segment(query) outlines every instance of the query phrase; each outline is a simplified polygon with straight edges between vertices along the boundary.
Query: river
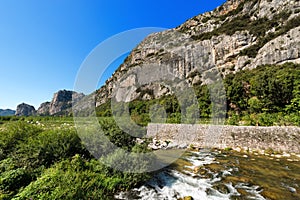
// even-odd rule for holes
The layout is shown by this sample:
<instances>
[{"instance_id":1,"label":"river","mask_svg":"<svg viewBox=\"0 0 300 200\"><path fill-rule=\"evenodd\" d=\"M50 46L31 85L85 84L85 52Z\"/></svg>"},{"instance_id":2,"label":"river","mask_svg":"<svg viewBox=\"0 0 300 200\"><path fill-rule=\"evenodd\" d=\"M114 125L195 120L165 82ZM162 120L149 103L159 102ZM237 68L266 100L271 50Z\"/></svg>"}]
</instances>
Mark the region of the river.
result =
<instances>
[{"instance_id":1,"label":"river","mask_svg":"<svg viewBox=\"0 0 300 200\"><path fill-rule=\"evenodd\" d=\"M268 153L246 152L240 152L229 150L211 150L209 151L204 149L199 151L188 151L179 159L176 162L153 175L152 179L140 187L135 188L128 192L123 192L115 196L116 199L127 199L131 200L135 199L150 200L177 200L181 199L192 200L244 200L248 199L261 200L275 199L282 200L296 200L300 200L300 157L294 154L280 154L272 152Z\"/></svg>"}]
</instances>

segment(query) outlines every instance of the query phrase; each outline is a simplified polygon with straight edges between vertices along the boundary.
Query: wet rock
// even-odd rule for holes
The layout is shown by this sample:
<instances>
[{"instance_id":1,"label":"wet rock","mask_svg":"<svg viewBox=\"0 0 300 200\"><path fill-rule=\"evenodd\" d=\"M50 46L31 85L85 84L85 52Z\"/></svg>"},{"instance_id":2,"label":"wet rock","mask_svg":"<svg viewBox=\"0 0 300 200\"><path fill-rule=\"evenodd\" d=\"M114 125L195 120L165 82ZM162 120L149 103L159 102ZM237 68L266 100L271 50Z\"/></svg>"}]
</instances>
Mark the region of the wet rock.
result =
<instances>
[{"instance_id":1,"label":"wet rock","mask_svg":"<svg viewBox=\"0 0 300 200\"><path fill-rule=\"evenodd\" d=\"M245 200L245 197L236 195L234 195L229 198L232 200Z\"/></svg>"},{"instance_id":2,"label":"wet rock","mask_svg":"<svg viewBox=\"0 0 300 200\"><path fill-rule=\"evenodd\" d=\"M251 180L251 178L245 177L232 176L228 176L227 178L226 176L226 181L234 183L238 183L242 182L245 183L249 183Z\"/></svg>"},{"instance_id":3,"label":"wet rock","mask_svg":"<svg viewBox=\"0 0 300 200\"><path fill-rule=\"evenodd\" d=\"M200 173L198 172L202 169L201 168L200 166L196 166L193 171L195 173Z\"/></svg>"},{"instance_id":4,"label":"wet rock","mask_svg":"<svg viewBox=\"0 0 300 200\"><path fill-rule=\"evenodd\" d=\"M184 197L177 200L194 200L192 196L188 196Z\"/></svg>"},{"instance_id":5,"label":"wet rock","mask_svg":"<svg viewBox=\"0 0 300 200\"><path fill-rule=\"evenodd\" d=\"M209 195L214 196L216 193L215 189L211 188L207 188L205 191L207 195Z\"/></svg>"},{"instance_id":6,"label":"wet rock","mask_svg":"<svg viewBox=\"0 0 300 200\"><path fill-rule=\"evenodd\" d=\"M276 194L274 191L270 190L265 190L261 193L265 198L270 199L281 199L280 196L281 195Z\"/></svg>"},{"instance_id":7,"label":"wet rock","mask_svg":"<svg viewBox=\"0 0 300 200\"><path fill-rule=\"evenodd\" d=\"M153 138L151 143L148 145L148 149L149 148L153 150L166 149L179 148L178 145L178 144L168 140L158 140L157 138Z\"/></svg>"},{"instance_id":8,"label":"wet rock","mask_svg":"<svg viewBox=\"0 0 300 200\"><path fill-rule=\"evenodd\" d=\"M241 188L237 188L237 192L242 196L247 196L250 194L248 192Z\"/></svg>"},{"instance_id":9,"label":"wet rock","mask_svg":"<svg viewBox=\"0 0 300 200\"><path fill-rule=\"evenodd\" d=\"M220 183L218 184L213 186L213 190L214 189L220 192L221 193L225 194L229 194L230 192L230 191L226 185Z\"/></svg>"},{"instance_id":10,"label":"wet rock","mask_svg":"<svg viewBox=\"0 0 300 200\"><path fill-rule=\"evenodd\" d=\"M296 193L297 191L295 188L287 186L287 189L292 193Z\"/></svg>"},{"instance_id":11,"label":"wet rock","mask_svg":"<svg viewBox=\"0 0 300 200\"><path fill-rule=\"evenodd\" d=\"M225 168L223 166L217 163L211 163L213 164L206 165L206 168L210 169L212 172L219 172L223 170Z\"/></svg>"}]
</instances>

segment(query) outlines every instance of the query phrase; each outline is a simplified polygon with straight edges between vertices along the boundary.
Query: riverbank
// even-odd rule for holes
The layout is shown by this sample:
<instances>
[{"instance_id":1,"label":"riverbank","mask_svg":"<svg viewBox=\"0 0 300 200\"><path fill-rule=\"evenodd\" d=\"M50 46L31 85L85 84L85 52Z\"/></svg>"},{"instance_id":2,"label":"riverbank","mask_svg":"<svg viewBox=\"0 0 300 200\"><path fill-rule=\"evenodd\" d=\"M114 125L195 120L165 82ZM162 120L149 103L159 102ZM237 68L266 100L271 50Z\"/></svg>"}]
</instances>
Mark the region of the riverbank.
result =
<instances>
[{"instance_id":1,"label":"riverbank","mask_svg":"<svg viewBox=\"0 0 300 200\"><path fill-rule=\"evenodd\" d=\"M154 138L152 145L153 148L157 142L159 144L159 148L185 148L189 147L200 148L217 148L221 149L230 148L238 150L275 153L279 153L283 154L288 153L300 154L300 127L292 126L272 126L268 127L252 126L206 125L196 124L158 124L150 123L147 128L147 137Z\"/></svg>"}]
</instances>

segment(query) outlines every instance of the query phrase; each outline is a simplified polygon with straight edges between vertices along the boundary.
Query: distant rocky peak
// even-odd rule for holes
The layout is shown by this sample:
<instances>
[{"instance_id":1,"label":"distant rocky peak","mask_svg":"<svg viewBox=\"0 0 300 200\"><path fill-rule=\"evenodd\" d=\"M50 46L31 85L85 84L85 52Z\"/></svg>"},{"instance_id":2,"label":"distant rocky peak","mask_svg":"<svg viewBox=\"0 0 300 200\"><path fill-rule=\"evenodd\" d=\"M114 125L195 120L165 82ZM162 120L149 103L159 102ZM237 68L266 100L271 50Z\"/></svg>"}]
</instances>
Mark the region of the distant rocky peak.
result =
<instances>
[{"instance_id":1,"label":"distant rocky peak","mask_svg":"<svg viewBox=\"0 0 300 200\"><path fill-rule=\"evenodd\" d=\"M74 92L72 91L64 90L60 90L54 94L53 98L52 103L59 102L67 102L71 100L72 100L72 96Z\"/></svg>"},{"instance_id":2,"label":"distant rocky peak","mask_svg":"<svg viewBox=\"0 0 300 200\"><path fill-rule=\"evenodd\" d=\"M15 115L15 110L7 109L0 109L0 116L11 116Z\"/></svg>"},{"instance_id":3,"label":"distant rocky peak","mask_svg":"<svg viewBox=\"0 0 300 200\"><path fill-rule=\"evenodd\" d=\"M45 102L41 104L37 111L37 114L40 115L49 115L50 106L51 102Z\"/></svg>"},{"instance_id":4,"label":"distant rocky peak","mask_svg":"<svg viewBox=\"0 0 300 200\"><path fill-rule=\"evenodd\" d=\"M64 90L60 90L54 94L51 102L46 102L41 104L38 110L38 114L41 115L50 115L63 114L63 115L67 114L71 112L72 103L72 99L75 103L76 102L83 98L85 95L81 93L73 92L75 91Z\"/></svg>"},{"instance_id":5,"label":"distant rocky peak","mask_svg":"<svg viewBox=\"0 0 300 200\"><path fill-rule=\"evenodd\" d=\"M18 116L31 116L36 114L36 110L35 110L34 106L24 103L20 104L17 107L15 115Z\"/></svg>"}]
</instances>

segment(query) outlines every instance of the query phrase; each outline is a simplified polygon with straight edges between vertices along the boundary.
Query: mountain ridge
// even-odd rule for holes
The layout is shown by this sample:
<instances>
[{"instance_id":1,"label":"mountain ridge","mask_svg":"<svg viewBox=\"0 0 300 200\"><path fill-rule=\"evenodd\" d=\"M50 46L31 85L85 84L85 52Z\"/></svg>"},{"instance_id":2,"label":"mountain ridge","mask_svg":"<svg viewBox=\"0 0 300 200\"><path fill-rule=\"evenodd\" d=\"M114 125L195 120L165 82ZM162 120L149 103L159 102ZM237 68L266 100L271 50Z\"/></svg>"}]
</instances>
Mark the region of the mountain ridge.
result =
<instances>
[{"instance_id":1,"label":"mountain ridge","mask_svg":"<svg viewBox=\"0 0 300 200\"><path fill-rule=\"evenodd\" d=\"M107 81L105 85L96 91L96 105L99 106L111 99L113 95L118 96L123 96L123 102L127 99L153 99L165 95L170 94L170 88L164 88L159 84L152 83L147 86L140 85L140 89L136 87L139 83L136 73L144 65L152 63L158 63L171 70L174 75L190 85L197 84L205 84L209 83L206 73L216 69L222 76L242 70L255 68L260 65L271 64L282 64L286 62L300 63L300 27L300 5L299 1L257 0L232 0L227 2L213 11L196 16L177 27L163 32L151 34L135 48L121 65ZM121 86L123 91L120 93L113 94L113 90Z\"/></svg>"},{"instance_id":2,"label":"mountain ridge","mask_svg":"<svg viewBox=\"0 0 300 200\"><path fill-rule=\"evenodd\" d=\"M49 103L48 101L40 104L39 108L37 110L32 106L28 104L23 103L18 105L17 110L15 115L20 116L30 116L34 115L43 116L64 115L68 115L72 113L72 100L77 101L81 100L85 95L83 94L68 90L60 90L54 94L52 99Z\"/></svg>"},{"instance_id":3,"label":"mountain ridge","mask_svg":"<svg viewBox=\"0 0 300 200\"><path fill-rule=\"evenodd\" d=\"M0 116L11 116L15 115L15 112L17 111L10 109L0 109Z\"/></svg>"}]
</instances>

